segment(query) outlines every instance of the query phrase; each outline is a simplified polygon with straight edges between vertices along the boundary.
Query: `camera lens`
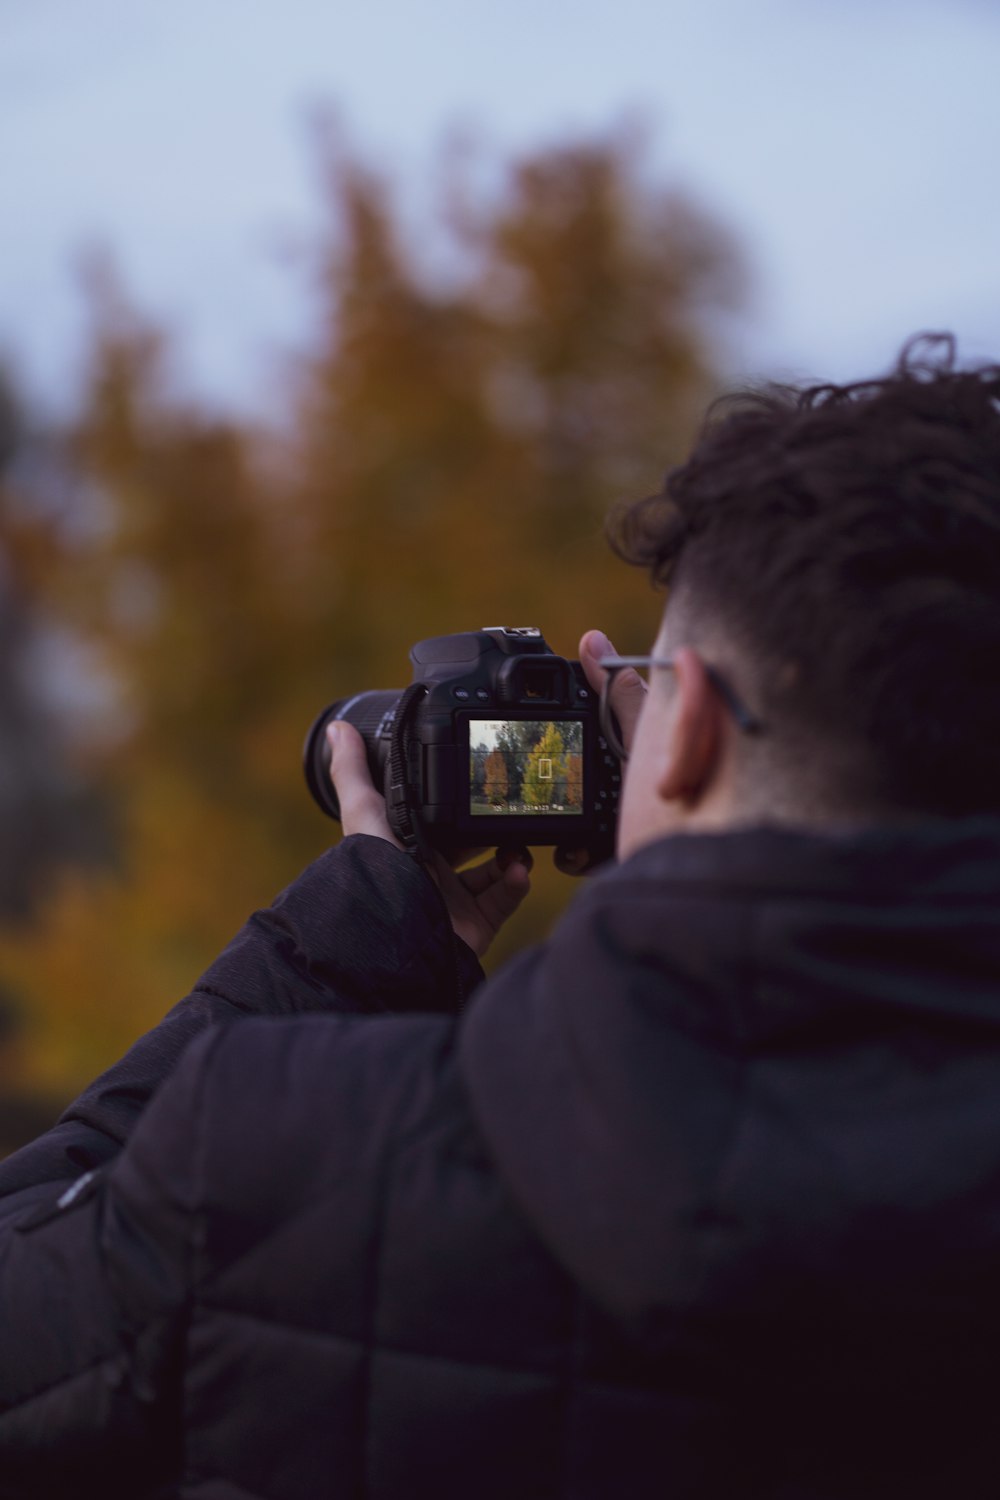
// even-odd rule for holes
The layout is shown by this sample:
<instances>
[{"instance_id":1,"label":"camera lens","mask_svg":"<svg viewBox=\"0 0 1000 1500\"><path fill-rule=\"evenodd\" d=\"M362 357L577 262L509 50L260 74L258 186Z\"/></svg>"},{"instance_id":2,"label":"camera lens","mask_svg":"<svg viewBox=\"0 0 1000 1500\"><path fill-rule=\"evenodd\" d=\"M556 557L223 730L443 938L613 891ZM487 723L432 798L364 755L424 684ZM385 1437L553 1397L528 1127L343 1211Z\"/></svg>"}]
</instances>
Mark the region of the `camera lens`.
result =
<instances>
[{"instance_id":1,"label":"camera lens","mask_svg":"<svg viewBox=\"0 0 1000 1500\"><path fill-rule=\"evenodd\" d=\"M376 786L382 788L389 751L389 739L380 731L384 721L401 696L398 690L365 692L337 700L322 711L309 730L304 746L303 763L306 781L313 798L324 812L336 819L340 818L339 801L329 775L331 753L326 734L327 725L333 720L342 719L352 724L361 734L366 746L369 771Z\"/></svg>"}]
</instances>

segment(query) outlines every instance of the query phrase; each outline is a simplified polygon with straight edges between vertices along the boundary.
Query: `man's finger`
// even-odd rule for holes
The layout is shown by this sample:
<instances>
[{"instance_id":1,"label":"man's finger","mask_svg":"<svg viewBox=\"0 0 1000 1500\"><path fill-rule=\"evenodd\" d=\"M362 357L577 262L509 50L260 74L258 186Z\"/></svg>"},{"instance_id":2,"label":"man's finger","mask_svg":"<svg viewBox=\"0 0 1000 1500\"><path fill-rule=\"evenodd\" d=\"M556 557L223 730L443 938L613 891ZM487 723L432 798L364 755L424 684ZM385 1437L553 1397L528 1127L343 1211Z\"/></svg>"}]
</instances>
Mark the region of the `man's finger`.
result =
<instances>
[{"instance_id":1,"label":"man's finger","mask_svg":"<svg viewBox=\"0 0 1000 1500\"><path fill-rule=\"evenodd\" d=\"M630 749L637 721L646 697L646 687L638 673L631 667L617 672L611 688L611 706L619 725L625 750ZM585 633L580 642L580 660L587 678L595 692L601 692L607 672L600 664L601 658L618 654L608 638L602 631L592 630Z\"/></svg>"},{"instance_id":2,"label":"man's finger","mask_svg":"<svg viewBox=\"0 0 1000 1500\"><path fill-rule=\"evenodd\" d=\"M520 864L529 873L533 864L533 859L526 847L516 850L504 849L498 850L496 855L488 861L461 872L459 878L471 895L477 897L501 880L512 864Z\"/></svg>"},{"instance_id":3,"label":"man's finger","mask_svg":"<svg viewBox=\"0 0 1000 1500\"><path fill-rule=\"evenodd\" d=\"M380 837L401 847L390 829L386 816L384 798L372 783L364 741L354 726L345 721L335 721L326 729L331 751L330 775L340 804L342 825L346 835L362 833Z\"/></svg>"},{"instance_id":4,"label":"man's finger","mask_svg":"<svg viewBox=\"0 0 1000 1500\"><path fill-rule=\"evenodd\" d=\"M478 907L484 919L494 930L498 930L520 905L530 890L530 875L528 866L518 859L510 863L501 871L495 860L490 861L486 867L476 867L482 869L493 865L498 871L497 877L476 896Z\"/></svg>"}]
</instances>

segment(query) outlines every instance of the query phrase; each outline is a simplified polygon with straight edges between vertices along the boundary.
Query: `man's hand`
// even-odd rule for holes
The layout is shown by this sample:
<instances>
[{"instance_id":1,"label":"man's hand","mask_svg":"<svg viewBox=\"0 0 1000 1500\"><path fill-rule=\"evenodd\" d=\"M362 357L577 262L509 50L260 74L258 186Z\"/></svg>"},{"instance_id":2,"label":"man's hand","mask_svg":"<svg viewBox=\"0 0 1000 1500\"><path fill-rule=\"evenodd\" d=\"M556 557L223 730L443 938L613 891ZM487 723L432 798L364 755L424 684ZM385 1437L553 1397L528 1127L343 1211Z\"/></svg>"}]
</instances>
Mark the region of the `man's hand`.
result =
<instances>
[{"instance_id":1,"label":"man's hand","mask_svg":"<svg viewBox=\"0 0 1000 1500\"><path fill-rule=\"evenodd\" d=\"M456 872L442 854L435 852L428 870L441 890L456 934L481 958L505 920L517 909L530 889L531 856L525 848L514 851L500 849L492 859L470 869ZM344 835L361 833L376 837L403 848L388 824L384 798L371 781L363 738L347 721L336 721L326 730L331 748L331 778L338 796Z\"/></svg>"},{"instance_id":2,"label":"man's hand","mask_svg":"<svg viewBox=\"0 0 1000 1500\"><path fill-rule=\"evenodd\" d=\"M517 909L530 890L530 871L534 861L526 847L515 850L502 849L484 863L456 872L441 854L434 853L431 872L440 887L450 914L453 929L481 959L502 925Z\"/></svg>"},{"instance_id":3,"label":"man's hand","mask_svg":"<svg viewBox=\"0 0 1000 1500\"><path fill-rule=\"evenodd\" d=\"M611 689L611 706L620 726L624 747L630 751L638 719L646 694L645 685L637 672L630 668L617 673ZM607 673L599 664L600 658L618 654L607 637L599 630L589 630L579 640L580 661L588 681L596 694L600 695Z\"/></svg>"}]
</instances>

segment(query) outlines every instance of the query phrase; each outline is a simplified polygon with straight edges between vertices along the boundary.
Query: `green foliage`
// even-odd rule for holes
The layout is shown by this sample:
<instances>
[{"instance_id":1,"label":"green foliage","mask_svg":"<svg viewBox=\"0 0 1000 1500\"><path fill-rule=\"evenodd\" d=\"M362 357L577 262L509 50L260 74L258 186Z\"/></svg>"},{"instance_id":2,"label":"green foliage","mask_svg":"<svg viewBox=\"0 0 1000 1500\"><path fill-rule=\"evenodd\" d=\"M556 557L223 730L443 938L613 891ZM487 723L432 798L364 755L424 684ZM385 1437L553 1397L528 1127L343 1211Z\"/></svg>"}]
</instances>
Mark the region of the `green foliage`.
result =
<instances>
[{"instance_id":1,"label":"green foliage","mask_svg":"<svg viewBox=\"0 0 1000 1500\"><path fill-rule=\"evenodd\" d=\"M657 486L664 465L681 457L714 383L704 314L732 289L736 260L725 238L680 198L643 184L631 139L539 151L507 167L495 196L473 208L467 182L449 178L440 240L462 270L445 288L431 283L403 231L395 193L342 145L328 149L327 178L332 227L323 249L316 345L295 386L289 426L279 434L221 421L168 388L169 340L134 314L106 270L93 275L94 336L77 422L60 439L66 485L60 507L23 505L19 545L39 605L114 687L110 709L77 744L78 773L117 808L118 863L51 876L36 924L0 933L0 988L18 999L22 1023L0 1060L19 1087L66 1096L183 995L249 910L267 901L337 833L307 798L299 765L303 733L322 704L355 689L404 687L409 644L422 637L497 623L540 624L553 649L574 657L582 630L599 625L624 649L647 649L660 608L642 580L610 558L601 531L610 504ZM536 862L535 893L502 936L492 960L542 935L574 890L544 859ZM579 762L555 736L551 751L565 792L580 776ZM501 746L510 798L521 792L514 741ZM522 794L541 798L541 781L528 765ZM502 779L484 765L486 796Z\"/></svg>"}]
</instances>

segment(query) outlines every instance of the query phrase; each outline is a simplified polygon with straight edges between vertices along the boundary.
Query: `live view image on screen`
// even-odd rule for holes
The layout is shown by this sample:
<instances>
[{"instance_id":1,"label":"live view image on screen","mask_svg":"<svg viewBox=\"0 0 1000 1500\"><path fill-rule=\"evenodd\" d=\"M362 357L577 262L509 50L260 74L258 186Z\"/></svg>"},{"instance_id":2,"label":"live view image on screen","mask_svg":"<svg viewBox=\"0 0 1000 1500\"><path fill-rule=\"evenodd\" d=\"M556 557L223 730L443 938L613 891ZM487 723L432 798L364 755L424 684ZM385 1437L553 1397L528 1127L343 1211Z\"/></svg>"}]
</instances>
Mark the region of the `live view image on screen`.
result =
<instances>
[{"instance_id":1,"label":"live view image on screen","mask_svg":"<svg viewBox=\"0 0 1000 1500\"><path fill-rule=\"evenodd\" d=\"M470 814L529 816L533 814L580 816L583 811L583 722L578 720L472 720L470 724Z\"/></svg>"}]
</instances>

